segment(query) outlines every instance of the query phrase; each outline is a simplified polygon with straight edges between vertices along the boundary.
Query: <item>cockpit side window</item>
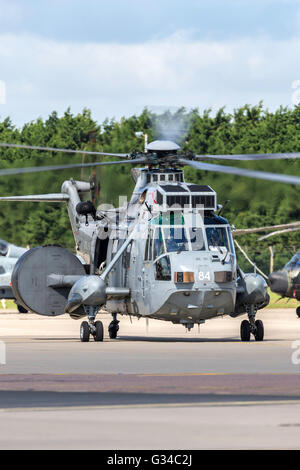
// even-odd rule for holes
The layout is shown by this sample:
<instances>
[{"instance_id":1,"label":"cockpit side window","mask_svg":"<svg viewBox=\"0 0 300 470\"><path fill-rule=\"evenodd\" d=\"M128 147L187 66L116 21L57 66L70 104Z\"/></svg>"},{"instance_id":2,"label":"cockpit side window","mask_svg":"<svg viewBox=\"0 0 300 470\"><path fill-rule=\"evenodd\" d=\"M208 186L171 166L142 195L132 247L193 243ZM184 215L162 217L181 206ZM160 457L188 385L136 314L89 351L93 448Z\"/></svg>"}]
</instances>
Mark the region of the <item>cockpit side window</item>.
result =
<instances>
[{"instance_id":1,"label":"cockpit side window","mask_svg":"<svg viewBox=\"0 0 300 470\"><path fill-rule=\"evenodd\" d=\"M159 258L155 264L155 268L156 268L155 272L155 276L156 280L165 281L171 281L171 265L169 256L164 256L160 258Z\"/></svg>"},{"instance_id":2,"label":"cockpit side window","mask_svg":"<svg viewBox=\"0 0 300 470\"><path fill-rule=\"evenodd\" d=\"M291 270L296 268L300 268L300 252L296 254L295 254L289 262L285 265L284 269Z\"/></svg>"},{"instance_id":3,"label":"cockpit side window","mask_svg":"<svg viewBox=\"0 0 300 470\"><path fill-rule=\"evenodd\" d=\"M0 256L6 256L8 251L8 247L7 243L6 243L2 240L0 240Z\"/></svg>"},{"instance_id":4,"label":"cockpit side window","mask_svg":"<svg viewBox=\"0 0 300 470\"><path fill-rule=\"evenodd\" d=\"M228 226L227 231L229 242L231 253L235 254L234 244L230 228Z\"/></svg>"}]
</instances>

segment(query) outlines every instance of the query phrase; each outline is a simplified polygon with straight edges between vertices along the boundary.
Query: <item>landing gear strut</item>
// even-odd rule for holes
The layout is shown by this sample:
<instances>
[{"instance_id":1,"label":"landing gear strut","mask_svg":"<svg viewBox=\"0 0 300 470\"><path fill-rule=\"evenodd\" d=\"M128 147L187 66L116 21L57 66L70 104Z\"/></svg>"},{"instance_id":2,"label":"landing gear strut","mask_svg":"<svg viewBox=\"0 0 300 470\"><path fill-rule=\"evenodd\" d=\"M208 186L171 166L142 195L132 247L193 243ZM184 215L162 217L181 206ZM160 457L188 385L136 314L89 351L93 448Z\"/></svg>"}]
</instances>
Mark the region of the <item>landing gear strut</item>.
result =
<instances>
[{"instance_id":1,"label":"landing gear strut","mask_svg":"<svg viewBox=\"0 0 300 470\"><path fill-rule=\"evenodd\" d=\"M119 322L117 319L117 314L114 313L113 315L112 313L113 319L110 324L108 329L109 335L109 336L111 339L115 339L117 338L117 334L119 329Z\"/></svg>"},{"instance_id":2,"label":"landing gear strut","mask_svg":"<svg viewBox=\"0 0 300 470\"><path fill-rule=\"evenodd\" d=\"M81 324L80 331L80 338L81 342L88 342L91 334L96 342L103 341L103 325L101 321L96 321L95 323L95 318L97 313L97 309L93 307L87 307L88 309L88 322L84 320Z\"/></svg>"},{"instance_id":3,"label":"landing gear strut","mask_svg":"<svg viewBox=\"0 0 300 470\"><path fill-rule=\"evenodd\" d=\"M254 305L251 305L247 311L249 320L243 320L241 324L240 335L241 333L241 340L244 341L250 341L251 332L253 334L256 341L263 341L264 335L264 329L263 322L260 320L255 320L256 313L257 311Z\"/></svg>"}]
</instances>

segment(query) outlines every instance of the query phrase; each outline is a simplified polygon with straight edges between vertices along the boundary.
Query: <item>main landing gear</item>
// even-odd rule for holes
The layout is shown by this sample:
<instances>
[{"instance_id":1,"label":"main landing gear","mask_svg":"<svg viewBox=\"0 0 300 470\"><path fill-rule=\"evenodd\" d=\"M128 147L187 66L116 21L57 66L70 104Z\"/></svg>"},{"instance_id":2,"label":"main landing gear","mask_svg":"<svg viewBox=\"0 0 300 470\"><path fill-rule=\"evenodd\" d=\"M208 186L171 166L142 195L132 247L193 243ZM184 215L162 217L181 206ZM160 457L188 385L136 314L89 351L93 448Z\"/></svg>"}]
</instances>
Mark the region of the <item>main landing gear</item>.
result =
<instances>
[{"instance_id":1,"label":"main landing gear","mask_svg":"<svg viewBox=\"0 0 300 470\"><path fill-rule=\"evenodd\" d=\"M263 341L264 335L264 329L263 322L260 320L255 320L256 312L257 312L254 305L251 305L247 311L249 320L243 320L241 324L240 335L241 333L241 340L244 341L250 341L251 332L253 334L256 341Z\"/></svg>"},{"instance_id":2,"label":"main landing gear","mask_svg":"<svg viewBox=\"0 0 300 470\"><path fill-rule=\"evenodd\" d=\"M300 306L296 308L296 313L299 318L300 318Z\"/></svg>"},{"instance_id":3,"label":"main landing gear","mask_svg":"<svg viewBox=\"0 0 300 470\"><path fill-rule=\"evenodd\" d=\"M117 338L117 334L119 329L119 322L117 319L117 314L112 314L113 318L113 319L110 324L108 329L109 335L109 336L111 339L115 339Z\"/></svg>"},{"instance_id":4,"label":"main landing gear","mask_svg":"<svg viewBox=\"0 0 300 470\"><path fill-rule=\"evenodd\" d=\"M80 338L81 342L88 342L91 334L96 342L103 341L103 325L101 321L96 321L95 323L95 319L97 311L98 310L93 307L88 307L88 321L84 321L81 323L80 332Z\"/></svg>"}]
</instances>

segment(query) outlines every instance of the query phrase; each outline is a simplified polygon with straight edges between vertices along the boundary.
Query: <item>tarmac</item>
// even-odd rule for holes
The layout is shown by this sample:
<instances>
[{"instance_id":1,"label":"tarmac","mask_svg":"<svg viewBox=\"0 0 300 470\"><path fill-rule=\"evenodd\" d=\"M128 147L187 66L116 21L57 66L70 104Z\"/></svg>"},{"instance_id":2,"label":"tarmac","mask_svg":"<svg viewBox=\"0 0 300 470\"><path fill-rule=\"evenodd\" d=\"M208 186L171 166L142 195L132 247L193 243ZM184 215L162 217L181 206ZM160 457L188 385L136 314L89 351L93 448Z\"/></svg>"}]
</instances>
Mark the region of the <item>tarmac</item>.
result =
<instances>
[{"instance_id":1,"label":"tarmac","mask_svg":"<svg viewBox=\"0 0 300 470\"><path fill-rule=\"evenodd\" d=\"M214 319L188 332L181 326L153 320L147 325L145 320L120 316L120 330L117 340L110 340L106 331L111 318L106 313L98 316L103 321L106 334L103 343L81 343L79 339L80 321L74 321L65 315L52 318L6 311L0 313L0 339L6 352L4 364L0 365L0 449L214 449L300 449L300 320L293 309L265 309L256 316L264 321L266 339L262 342L251 341L246 343L240 342L239 331L242 317L235 319L224 317Z\"/></svg>"}]
</instances>

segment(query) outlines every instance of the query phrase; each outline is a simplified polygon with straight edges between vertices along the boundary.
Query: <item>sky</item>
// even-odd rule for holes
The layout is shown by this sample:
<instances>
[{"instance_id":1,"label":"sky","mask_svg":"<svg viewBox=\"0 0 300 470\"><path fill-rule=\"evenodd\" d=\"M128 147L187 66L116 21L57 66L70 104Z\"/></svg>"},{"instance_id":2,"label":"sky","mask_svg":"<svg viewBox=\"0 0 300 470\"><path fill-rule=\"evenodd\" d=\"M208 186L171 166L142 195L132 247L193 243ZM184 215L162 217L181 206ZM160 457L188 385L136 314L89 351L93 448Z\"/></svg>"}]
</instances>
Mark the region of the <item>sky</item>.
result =
<instances>
[{"instance_id":1,"label":"sky","mask_svg":"<svg viewBox=\"0 0 300 470\"><path fill-rule=\"evenodd\" d=\"M39 117L46 118L54 109L61 115L69 106L74 114L86 107L91 109L93 117L98 121L140 113L146 107L155 111L180 107L216 110L224 106L228 112L247 103L253 105L262 100L266 108L273 110L282 105L291 107L300 101L300 0L78 0L0 0L0 120L9 115L17 127Z\"/></svg>"}]
</instances>

